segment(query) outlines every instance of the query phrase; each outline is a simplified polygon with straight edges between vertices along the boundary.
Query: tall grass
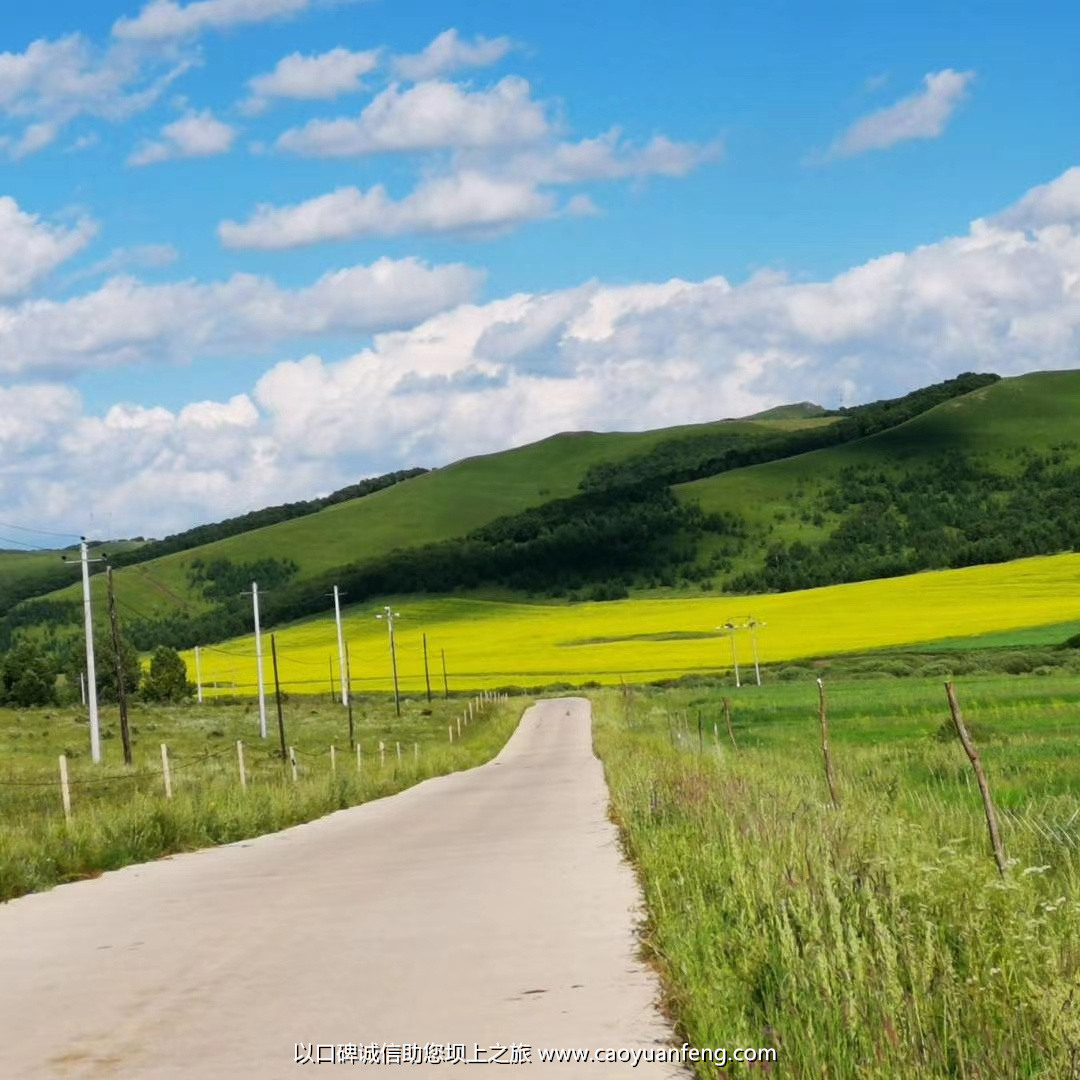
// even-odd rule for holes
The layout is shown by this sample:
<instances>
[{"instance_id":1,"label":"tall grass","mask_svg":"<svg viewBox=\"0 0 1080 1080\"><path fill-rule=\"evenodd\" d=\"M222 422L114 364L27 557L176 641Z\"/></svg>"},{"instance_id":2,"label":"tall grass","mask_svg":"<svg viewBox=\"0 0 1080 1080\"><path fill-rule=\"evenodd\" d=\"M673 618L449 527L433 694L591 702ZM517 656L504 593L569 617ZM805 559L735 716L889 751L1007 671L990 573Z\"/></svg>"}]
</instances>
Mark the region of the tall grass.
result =
<instances>
[{"instance_id":1,"label":"tall grass","mask_svg":"<svg viewBox=\"0 0 1080 1080\"><path fill-rule=\"evenodd\" d=\"M249 707L154 709L143 706L133 716L137 734L135 767L126 771L106 740L107 761L98 767L77 756L72 768L73 821L66 825L60 800L55 755L82 742L72 736L84 725L75 714L57 711L0 712L0 901L134 863L270 832L401 790L425 779L481 764L495 755L515 728L522 706L520 699L490 706L450 745L446 727L461 713L461 701L435 702L429 710L409 702L399 720L390 704L368 702L357 714L357 731L363 754L360 769L343 730L341 708L289 705L290 744L298 746L299 776L296 782L271 741L260 743ZM171 747L173 798L165 799L158 755L161 741ZM238 735L245 736L248 787L241 789L234 742ZM336 772L331 772L329 745L337 746ZM384 764L377 747L380 741L386 746Z\"/></svg>"},{"instance_id":2,"label":"tall grass","mask_svg":"<svg viewBox=\"0 0 1080 1080\"><path fill-rule=\"evenodd\" d=\"M1053 706L1026 733L1022 724L992 741L985 756L991 781L1011 768L1012 808L1005 816L1005 842L1013 864L1003 881L990 858L978 792L969 789L961 749L938 738L929 715L899 717L879 709L879 721L892 737L879 743L834 717L830 731L841 797L839 811L831 807L814 730L814 688L807 686L804 715L778 719L767 695L737 699L739 753L712 739L713 701L697 702L709 718L702 752L692 710L685 720L676 697L598 698L595 736L612 791L614 815L642 880L648 908L647 946L664 976L673 1015L692 1045L775 1045L779 1075L794 1077L1055 1078L1080 1077L1080 789L1043 791L1039 742L1054 743ZM872 690L860 689L858 699L867 715L876 709ZM1002 681L996 725L1008 704L1008 686ZM986 720L969 707L975 729Z\"/></svg>"}]
</instances>

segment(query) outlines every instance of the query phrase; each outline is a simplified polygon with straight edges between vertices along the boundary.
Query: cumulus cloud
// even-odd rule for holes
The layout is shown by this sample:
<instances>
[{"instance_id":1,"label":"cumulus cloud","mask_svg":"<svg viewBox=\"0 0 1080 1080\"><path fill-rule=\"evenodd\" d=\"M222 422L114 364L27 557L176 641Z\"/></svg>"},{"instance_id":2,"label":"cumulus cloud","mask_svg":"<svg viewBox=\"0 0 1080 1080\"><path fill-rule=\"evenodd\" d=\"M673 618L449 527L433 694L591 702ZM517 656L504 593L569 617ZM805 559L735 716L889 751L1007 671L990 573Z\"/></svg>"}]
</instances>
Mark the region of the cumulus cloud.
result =
<instances>
[{"instance_id":1,"label":"cumulus cloud","mask_svg":"<svg viewBox=\"0 0 1080 1080\"><path fill-rule=\"evenodd\" d=\"M182 158L206 157L226 153L231 149L236 136L236 128L217 119L210 109L199 111L190 110L178 119L162 127L159 140L145 142L128 159L128 165L141 166Z\"/></svg>"},{"instance_id":2,"label":"cumulus cloud","mask_svg":"<svg viewBox=\"0 0 1080 1080\"><path fill-rule=\"evenodd\" d=\"M509 38L501 37L490 39L479 36L470 42L461 38L456 29L452 28L440 33L421 53L396 57L393 62L394 71L402 79L415 82L432 79L465 69L490 66L502 59L513 47Z\"/></svg>"},{"instance_id":3,"label":"cumulus cloud","mask_svg":"<svg viewBox=\"0 0 1080 1080\"><path fill-rule=\"evenodd\" d=\"M275 363L247 393L223 402L199 402L179 411L128 404L91 417L65 388L46 384L0 403L0 510L67 529L82 528L78 514L89 496L111 513L115 532L157 533L281 499L307 497L366 475L409 464L433 464L534 440L561 430L640 429L745 414L785 401L809 399L835 404L891 395L970 369L1004 373L1075 366L1080 333L1080 225L1073 216L1070 173L998 215L973 222L968 232L911 251L887 254L822 282L795 281L767 272L736 286L722 278L615 286L594 282L569 290L511 296L481 304L464 302L375 335L369 347L337 361L310 355ZM117 326L146 328L136 355L158 354L179 333L181 352L248 350L262 325L275 328L271 336L354 324L357 306L371 293L370 281L350 282L330 300L321 284L291 294L255 279L218 285L211 300L191 285L194 296L147 292L144 306L121 308ZM0 326L0 371L25 354L53 356L59 311L47 306L23 338ZM63 340L89 350L110 330L98 307L90 306L59 319ZM191 330L210 310L221 320L201 336ZM357 415L378 416L378 425L357 423Z\"/></svg>"},{"instance_id":4,"label":"cumulus cloud","mask_svg":"<svg viewBox=\"0 0 1080 1080\"><path fill-rule=\"evenodd\" d=\"M454 148L504 147L533 142L548 134L550 126L542 105L532 99L529 83L518 76L508 76L489 89L471 91L448 81L429 81L404 89L395 84L378 94L357 118L317 119L283 133L275 143L280 150L315 157L347 157L390 152L412 152Z\"/></svg>"},{"instance_id":5,"label":"cumulus cloud","mask_svg":"<svg viewBox=\"0 0 1080 1080\"><path fill-rule=\"evenodd\" d=\"M77 116L88 115L119 122L152 105L164 90L189 65L189 60L146 55L121 44L98 50L83 35L75 33L53 40L37 39L21 52L0 52L0 112L18 129L17 134L4 133L0 138L0 146L14 159L37 152L52 143L64 125Z\"/></svg>"},{"instance_id":6,"label":"cumulus cloud","mask_svg":"<svg viewBox=\"0 0 1080 1080\"><path fill-rule=\"evenodd\" d=\"M11 298L27 292L87 245L97 232L96 224L85 218L70 226L54 225L42 221L39 216L21 210L15 200L4 195L0 200L0 298Z\"/></svg>"},{"instance_id":7,"label":"cumulus cloud","mask_svg":"<svg viewBox=\"0 0 1080 1080\"><path fill-rule=\"evenodd\" d=\"M224 281L211 283L185 282L149 285L130 277L113 277L96 290L66 300L38 299L0 308L0 375L63 373L150 361L185 361L198 356L245 353L295 339L331 334L364 334L387 327L409 325L470 298L481 284L481 274L457 263L433 267L411 258L396 260L384 258L368 266L357 266L327 273L309 286L289 290L264 277L239 273Z\"/></svg>"},{"instance_id":8,"label":"cumulus cloud","mask_svg":"<svg viewBox=\"0 0 1080 1080\"><path fill-rule=\"evenodd\" d=\"M460 234L486 237L559 212L556 196L538 186L661 175L676 178L720 154L719 146L678 143L659 135L641 148L623 143L616 130L598 138L525 150L500 159L484 154L457 154L455 172L427 177L408 196L395 201L381 184L364 191L351 185L295 205L259 205L247 222L224 221L219 227L219 238L226 247L282 250L325 242L378 236ZM596 207L581 193L567 201L560 212L573 215L596 213Z\"/></svg>"},{"instance_id":9,"label":"cumulus cloud","mask_svg":"<svg viewBox=\"0 0 1080 1080\"><path fill-rule=\"evenodd\" d=\"M1005 228L1036 229L1064 224L1075 228L1080 225L1080 167L1073 167L1051 182L1035 187L1013 206L992 219L995 224Z\"/></svg>"},{"instance_id":10,"label":"cumulus cloud","mask_svg":"<svg viewBox=\"0 0 1080 1080\"><path fill-rule=\"evenodd\" d=\"M489 233L506 230L525 221L550 216L555 210L555 199L522 181L500 180L473 171L427 180L401 201L394 201L380 184L365 192L355 187L342 187L331 193L290 207L259 206L247 223L223 222L219 227L219 236L225 247L282 250L329 241L408 234L441 234L464 231Z\"/></svg>"},{"instance_id":11,"label":"cumulus cloud","mask_svg":"<svg viewBox=\"0 0 1080 1080\"><path fill-rule=\"evenodd\" d=\"M150 0L135 17L122 17L113 25L113 35L119 39L142 42L159 42L195 37L210 30L225 30L236 26L247 25L295 16L312 7L314 0L198 0L184 5L170 0Z\"/></svg>"},{"instance_id":12,"label":"cumulus cloud","mask_svg":"<svg viewBox=\"0 0 1080 1080\"><path fill-rule=\"evenodd\" d=\"M860 118L833 143L826 157L853 157L872 150L887 149L901 142L917 139L932 139L940 136L966 95L975 73L971 71L962 72L947 69L925 75L922 90L891 105Z\"/></svg>"},{"instance_id":13,"label":"cumulus cloud","mask_svg":"<svg viewBox=\"0 0 1080 1080\"><path fill-rule=\"evenodd\" d=\"M355 52L339 47L317 55L294 53L280 59L272 72L254 77L249 82L250 96L243 104L244 112L255 113L262 111L271 100L280 98L298 100L329 100L362 89L361 79L376 68L379 62L379 50Z\"/></svg>"}]
</instances>

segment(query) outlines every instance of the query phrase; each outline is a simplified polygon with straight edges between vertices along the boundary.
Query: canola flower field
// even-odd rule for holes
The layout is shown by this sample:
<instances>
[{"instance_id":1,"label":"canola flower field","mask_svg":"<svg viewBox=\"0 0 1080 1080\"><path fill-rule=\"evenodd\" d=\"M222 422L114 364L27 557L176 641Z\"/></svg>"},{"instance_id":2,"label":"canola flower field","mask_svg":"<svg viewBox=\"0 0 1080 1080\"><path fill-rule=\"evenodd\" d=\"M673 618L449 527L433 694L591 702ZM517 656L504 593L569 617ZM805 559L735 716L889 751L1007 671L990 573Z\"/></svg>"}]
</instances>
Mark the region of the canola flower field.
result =
<instances>
[{"instance_id":1,"label":"canola flower field","mask_svg":"<svg viewBox=\"0 0 1080 1080\"><path fill-rule=\"evenodd\" d=\"M644 599L567 605L510 603L461 598L402 598L396 601L395 641L400 688L412 696L426 689L422 635L427 635L430 678L433 692L443 692L443 651L450 692L514 685L532 688L552 684L647 682L691 674L729 672L732 662L731 640L716 628L751 616L763 625L757 636L761 662L772 663L970 637L1066 622L1080 616L1080 554L1066 554L781 594L746 597L711 595L682 599ZM282 689L293 694L326 694L341 677L333 615L275 629ZM385 692L393 688L387 625L375 618L382 606L367 603L343 611L344 634L349 646L352 686L359 692ZM252 695L257 687L254 635L200 649L200 672L205 695ZM753 664L750 633L734 635L740 666ZM273 688L269 632L263 631L263 667L268 692ZM184 654L191 676L196 674L194 652Z\"/></svg>"}]
</instances>

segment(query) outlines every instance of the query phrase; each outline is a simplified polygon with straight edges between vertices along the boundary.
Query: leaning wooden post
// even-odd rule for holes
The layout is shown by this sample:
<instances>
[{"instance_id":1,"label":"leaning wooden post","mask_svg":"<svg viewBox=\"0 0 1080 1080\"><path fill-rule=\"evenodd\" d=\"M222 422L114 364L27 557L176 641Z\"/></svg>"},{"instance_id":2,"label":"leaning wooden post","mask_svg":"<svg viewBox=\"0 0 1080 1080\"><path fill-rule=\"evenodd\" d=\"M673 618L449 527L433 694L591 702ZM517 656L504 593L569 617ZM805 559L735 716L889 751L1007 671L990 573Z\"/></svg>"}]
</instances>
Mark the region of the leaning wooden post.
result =
<instances>
[{"instance_id":1,"label":"leaning wooden post","mask_svg":"<svg viewBox=\"0 0 1080 1080\"><path fill-rule=\"evenodd\" d=\"M982 797L989 835L995 860L1000 874L1004 877L1007 867L1006 858L998 826L995 809L982 763L965 725L952 682L945 682L946 692L955 729L974 771Z\"/></svg>"},{"instance_id":2,"label":"leaning wooden post","mask_svg":"<svg viewBox=\"0 0 1080 1080\"><path fill-rule=\"evenodd\" d=\"M281 750L283 766L286 760L287 752L285 730L283 716L282 701L278 670L275 635L271 635L272 656L276 705ZM295 781L295 755L293 755L293 769Z\"/></svg>"},{"instance_id":3,"label":"leaning wooden post","mask_svg":"<svg viewBox=\"0 0 1080 1080\"><path fill-rule=\"evenodd\" d=\"M729 698L725 696L722 700L729 737L733 747L737 751L738 749L733 730L732 719L732 713L731 704Z\"/></svg>"},{"instance_id":4,"label":"leaning wooden post","mask_svg":"<svg viewBox=\"0 0 1080 1080\"><path fill-rule=\"evenodd\" d=\"M71 811L71 800L66 755L62 754L59 757L59 766L62 802L66 821L70 826L72 816Z\"/></svg>"},{"instance_id":5,"label":"leaning wooden post","mask_svg":"<svg viewBox=\"0 0 1080 1080\"><path fill-rule=\"evenodd\" d=\"M817 682L819 690L819 717L822 741L822 749L825 766L825 772L831 798L834 808L839 808L839 799L837 794L828 743L828 733L825 690L823 680L818 677Z\"/></svg>"},{"instance_id":6,"label":"leaning wooden post","mask_svg":"<svg viewBox=\"0 0 1080 1080\"><path fill-rule=\"evenodd\" d=\"M461 736L461 718L459 717L457 721L457 734L459 739Z\"/></svg>"},{"instance_id":7,"label":"leaning wooden post","mask_svg":"<svg viewBox=\"0 0 1080 1080\"><path fill-rule=\"evenodd\" d=\"M237 740L237 752L240 783L242 790L246 790L247 785L247 781L244 757L244 748L242 740Z\"/></svg>"},{"instance_id":8,"label":"leaning wooden post","mask_svg":"<svg viewBox=\"0 0 1080 1080\"><path fill-rule=\"evenodd\" d=\"M166 798L172 799L172 792L171 777L167 745L163 743L160 746L165 794Z\"/></svg>"}]
</instances>

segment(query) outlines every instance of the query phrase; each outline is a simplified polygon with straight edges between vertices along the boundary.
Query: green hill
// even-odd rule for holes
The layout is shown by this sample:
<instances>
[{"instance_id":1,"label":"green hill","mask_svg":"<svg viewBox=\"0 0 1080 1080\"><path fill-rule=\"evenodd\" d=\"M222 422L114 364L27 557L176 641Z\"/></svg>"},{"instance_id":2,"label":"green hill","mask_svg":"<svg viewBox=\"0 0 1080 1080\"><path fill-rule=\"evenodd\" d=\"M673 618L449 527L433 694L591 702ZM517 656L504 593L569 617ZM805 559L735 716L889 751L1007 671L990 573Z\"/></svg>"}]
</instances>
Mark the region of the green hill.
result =
<instances>
[{"instance_id":1,"label":"green hill","mask_svg":"<svg viewBox=\"0 0 1080 1080\"><path fill-rule=\"evenodd\" d=\"M789 419L777 421L725 421L635 433L563 433L524 447L463 460L350 501L339 503L323 510L135 565L120 568L115 575L117 598L129 617L156 618L178 611L196 613L213 607L192 578L194 564L225 560L235 565L289 559L297 565L295 580L301 582L338 567L404 549L458 537L497 518L574 494L589 467L644 453L665 439L713 434L742 439L765 438L808 422ZM81 598L78 584L48 594L48 601L73 602ZM104 584L95 577L92 585L95 597L104 595Z\"/></svg>"},{"instance_id":2,"label":"green hill","mask_svg":"<svg viewBox=\"0 0 1080 1080\"><path fill-rule=\"evenodd\" d=\"M500 589L534 596L612 598L633 591L782 590L1070 549L1080 537L1080 372L1056 372L1005 380L968 374L896 399L826 413L807 402L756 418L635 433L568 433L508 451L464 460L323 509L121 569L115 574L122 616L141 648L164 640L179 645L218 640L245 629L251 613L243 593L251 579L260 581L267 626L326 610L330 585L342 585L350 604L383 595ZM0 622L0 637L30 625L68 636L76 626L77 584L10 610Z\"/></svg>"},{"instance_id":3,"label":"green hill","mask_svg":"<svg viewBox=\"0 0 1080 1080\"><path fill-rule=\"evenodd\" d=\"M797 544L802 562L817 560L823 573L804 575L803 586L965 563L950 560L943 544L941 557L904 563L906 526L916 524L926 540L954 539L962 532L987 541L986 550L970 563L1048 552L1080 544L1080 371L1038 373L1001 380L944 403L896 427L855 441L678 485L678 496L708 511L737 509L754 532L755 543L734 560L727 581L744 589L792 587L780 575L747 577L745 572L767 560L770 547L780 560ZM831 543L850 563L847 574L822 558L822 546ZM860 545L873 547L877 558L857 564L854 555ZM998 541L1008 529L1022 548L1006 550ZM1023 532L1034 532L1023 547Z\"/></svg>"}]
</instances>

